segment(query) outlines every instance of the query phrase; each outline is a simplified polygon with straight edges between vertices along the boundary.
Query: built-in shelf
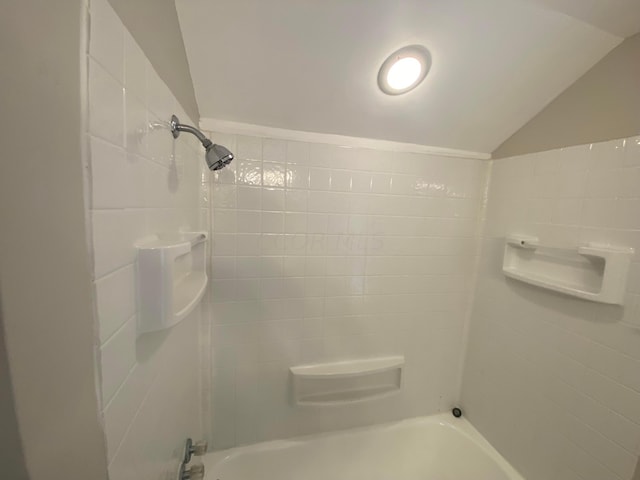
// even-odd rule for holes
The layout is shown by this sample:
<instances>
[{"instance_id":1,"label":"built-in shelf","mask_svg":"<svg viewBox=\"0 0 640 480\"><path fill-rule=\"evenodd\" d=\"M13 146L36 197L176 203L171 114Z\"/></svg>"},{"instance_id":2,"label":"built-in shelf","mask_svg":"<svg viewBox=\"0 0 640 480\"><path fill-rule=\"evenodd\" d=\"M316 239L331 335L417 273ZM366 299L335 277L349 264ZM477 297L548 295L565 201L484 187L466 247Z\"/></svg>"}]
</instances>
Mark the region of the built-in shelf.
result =
<instances>
[{"instance_id":1,"label":"built-in shelf","mask_svg":"<svg viewBox=\"0 0 640 480\"><path fill-rule=\"evenodd\" d=\"M169 328L184 319L197 305L203 297L208 280L206 273L206 254L207 234L203 232L184 232L154 235L141 240L136 245L138 253L138 295L139 301L138 334Z\"/></svg>"},{"instance_id":2,"label":"built-in shelf","mask_svg":"<svg viewBox=\"0 0 640 480\"><path fill-rule=\"evenodd\" d=\"M336 405L373 399L399 392L402 384L402 371L404 364L404 356L389 356L328 363L306 365L291 367L293 391L293 402L297 405L306 405L319 406Z\"/></svg>"},{"instance_id":3,"label":"built-in shelf","mask_svg":"<svg viewBox=\"0 0 640 480\"><path fill-rule=\"evenodd\" d=\"M632 248L615 247L606 245L590 244L573 248L562 248L541 244L536 237L513 235L506 238L502 272L508 277L543 288L595 302L623 305L630 262L634 252Z\"/></svg>"}]
</instances>

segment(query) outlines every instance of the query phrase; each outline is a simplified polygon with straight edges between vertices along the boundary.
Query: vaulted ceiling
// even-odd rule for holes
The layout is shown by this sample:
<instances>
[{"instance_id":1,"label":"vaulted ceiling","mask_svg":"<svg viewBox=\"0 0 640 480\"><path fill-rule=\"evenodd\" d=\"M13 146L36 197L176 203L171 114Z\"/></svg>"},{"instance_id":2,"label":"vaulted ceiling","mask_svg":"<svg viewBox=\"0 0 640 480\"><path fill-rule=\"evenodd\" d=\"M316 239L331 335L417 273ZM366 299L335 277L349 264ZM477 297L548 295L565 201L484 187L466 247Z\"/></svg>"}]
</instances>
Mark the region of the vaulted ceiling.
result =
<instances>
[{"instance_id":1,"label":"vaulted ceiling","mask_svg":"<svg viewBox=\"0 0 640 480\"><path fill-rule=\"evenodd\" d=\"M381 139L490 153L620 42L640 29L640 4L639 0L382 0L176 0L176 5L201 117L298 130ZM384 95L375 83L379 66L390 53L408 44L421 44L430 49L434 63L425 81L416 89L400 97Z\"/></svg>"}]
</instances>

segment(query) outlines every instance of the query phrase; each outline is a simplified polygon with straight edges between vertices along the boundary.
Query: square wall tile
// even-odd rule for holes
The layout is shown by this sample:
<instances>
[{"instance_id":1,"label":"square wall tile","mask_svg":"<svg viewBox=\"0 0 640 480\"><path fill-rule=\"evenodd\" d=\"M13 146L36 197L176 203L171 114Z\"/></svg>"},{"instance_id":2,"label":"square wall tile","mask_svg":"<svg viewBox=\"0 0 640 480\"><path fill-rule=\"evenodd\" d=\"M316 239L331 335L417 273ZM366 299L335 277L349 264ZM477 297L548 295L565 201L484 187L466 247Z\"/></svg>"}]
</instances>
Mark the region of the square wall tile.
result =
<instances>
[{"instance_id":1,"label":"square wall tile","mask_svg":"<svg viewBox=\"0 0 640 480\"><path fill-rule=\"evenodd\" d=\"M260 210L262 202L262 191L260 188L252 187L238 187L237 192L237 208L245 210Z\"/></svg>"},{"instance_id":2,"label":"square wall tile","mask_svg":"<svg viewBox=\"0 0 640 480\"><path fill-rule=\"evenodd\" d=\"M287 148L287 142L283 140L277 139L264 139L262 146L263 149L262 156L263 161L268 162L274 162L283 164L286 162Z\"/></svg>"},{"instance_id":3,"label":"square wall tile","mask_svg":"<svg viewBox=\"0 0 640 480\"><path fill-rule=\"evenodd\" d=\"M98 318L100 330L100 339L102 345L128 320L133 316L136 311L136 301L135 294L136 290L135 279L135 270L132 264L114 272L97 280L95 284L97 299Z\"/></svg>"},{"instance_id":4,"label":"square wall tile","mask_svg":"<svg viewBox=\"0 0 640 480\"><path fill-rule=\"evenodd\" d=\"M131 264L135 261L135 241L146 235L146 223L145 212L141 210L98 210L93 212L92 220L93 232L94 264L95 277L98 278L121 267Z\"/></svg>"},{"instance_id":5,"label":"square wall tile","mask_svg":"<svg viewBox=\"0 0 640 480\"><path fill-rule=\"evenodd\" d=\"M262 138L239 135L236 138L236 145L237 155L239 159L243 160L262 161Z\"/></svg>"},{"instance_id":6,"label":"square wall tile","mask_svg":"<svg viewBox=\"0 0 640 480\"><path fill-rule=\"evenodd\" d=\"M267 211L281 211L285 209L285 191L281 189L264 188L262 191L262 196L261 200L262 204L262 210Z\"/></svg>"},{"instance_id":7,"label":"square wall tile","mask_svg":"<svg viewBox=\"0 0 640 480\"><path fill-rule=\"evenodd\" d=\"M123 126L125 118L124 113L124 88L115 78L94 61L90 59L89 74L89 106L91 113L89 120L90 133L118 146L124 147L124 131Z\"/></svg>"},{"instance_id":8,"label":"square wall tile","mask_svg":"<svg viewBox=\"0 0 640 480\"><path fill-rule=\"evenodd\" d=\"M102 393L102 398L103 404L107 404L116 392L136 363L135 343L136 335L136 318L132 316L101 348Z\"/></svg>"}]
</instances>

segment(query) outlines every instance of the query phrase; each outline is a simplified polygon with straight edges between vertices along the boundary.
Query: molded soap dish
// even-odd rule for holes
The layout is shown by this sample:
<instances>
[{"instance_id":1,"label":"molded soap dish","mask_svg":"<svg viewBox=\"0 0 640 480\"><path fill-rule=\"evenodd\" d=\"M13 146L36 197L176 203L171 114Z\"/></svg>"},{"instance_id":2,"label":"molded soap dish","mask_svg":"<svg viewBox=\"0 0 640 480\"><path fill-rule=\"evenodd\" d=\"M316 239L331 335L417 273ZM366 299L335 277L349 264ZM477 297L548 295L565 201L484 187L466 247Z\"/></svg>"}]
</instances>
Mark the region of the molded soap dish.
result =
<instances>
[{"instance_id":1,"label":"molded soap dish","mask_svg":"<svg viewBox=\"0 0 640 480\"><path fill-rule=\"evenodd\" d=\"M204 294L208 279L206 273L206 256L207 232L186 232L184 233L158 234L146 238L135 244L138 251L138 291L139 303L138 334L169 328L184 319L197 305Z\"/></svg>"},{"instance_id":2,"label":"molded soap dish","mask_svg":"<svg viewBox=\"0 0 640 480\"><path fill-rule=\"evenodd\" d=\"M298 405L311 405L316 406L339 405L373 399L399 392L401 387L402 371L404 364L404 356L390 356L310 365L296 366L290 368L293 379L293 402Z\"/></svg>"},{"instance_id":3,"label":"molded soap dish","mask_svg":"<svg viewBox=\"0 0 640 480\"><path fill-rule=\"evenodd\" d=\"M627 277L634 252L632 248L610 246L592 243L571 248L561 248L540 243L537 237L518 235L511 235L506 238L503 262L503 273L508 277L540 287L594 302L623 305L625 297Z\"/></svg>"}]
</instances>

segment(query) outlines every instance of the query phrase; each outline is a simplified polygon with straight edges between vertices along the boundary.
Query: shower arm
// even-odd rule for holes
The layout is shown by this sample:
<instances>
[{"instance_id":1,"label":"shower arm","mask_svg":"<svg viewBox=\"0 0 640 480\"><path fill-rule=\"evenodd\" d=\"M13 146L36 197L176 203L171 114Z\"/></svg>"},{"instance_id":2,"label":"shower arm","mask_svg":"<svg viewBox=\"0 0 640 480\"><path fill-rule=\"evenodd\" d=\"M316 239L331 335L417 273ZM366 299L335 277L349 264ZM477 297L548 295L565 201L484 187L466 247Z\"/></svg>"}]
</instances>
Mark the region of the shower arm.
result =
<instances>
[{"instance_id":1,"label":"shower arm","mask_svg":"<svg viewBox=\"0 0 640 480\"><path fill-rule=\"evenodd\" d=\"M178 138L180 132L187 132L192 134L196 136L200 141L205 148L208 148L212 143L202 132L194 127L184 124L179 123L179 119L174 115L172 115L170 125L172 134L174 138Z\"/></svg>"}]
</instances>

